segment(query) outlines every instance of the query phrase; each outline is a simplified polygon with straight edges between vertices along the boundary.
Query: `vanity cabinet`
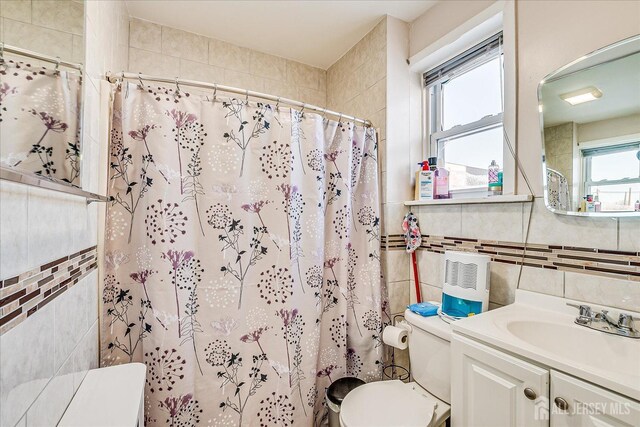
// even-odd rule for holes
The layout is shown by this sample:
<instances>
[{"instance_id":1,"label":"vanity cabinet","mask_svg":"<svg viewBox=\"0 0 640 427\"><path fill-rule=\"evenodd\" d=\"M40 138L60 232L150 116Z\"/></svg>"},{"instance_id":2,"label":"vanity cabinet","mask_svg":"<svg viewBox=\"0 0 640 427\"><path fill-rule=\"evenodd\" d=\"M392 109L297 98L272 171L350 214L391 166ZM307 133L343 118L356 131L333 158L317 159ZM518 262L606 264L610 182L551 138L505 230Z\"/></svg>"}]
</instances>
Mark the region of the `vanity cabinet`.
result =
<instances>
[{"instance_id":1,"label":"vanity cabinet","mask_svg":"<svg viewBox=\"0 0 640 427\"><path fill-rule=\"evenodd\" d=\"M549 395L549 371L464 337L452 334L452 427L500 427L504 426L533 427L549 426L548 413L545 409Z\"/></svg>"},{"instance_id":2,"label":"vanity cabinet","mask_svg":"<svg viewBox=\"0 0 640 427\"><path fill-rule=\"evenodd\" d=\"M640 426L640 403L636 402L597 386L559 372L551 371L551 427L605 427Z\"/></svg>"},{"instance_id":3,"label":"vanity cabinet","mask_svg":"<svg viewBox=\"0 0 640 427\"><path fill-rule=\"evenodd\" d=\"M533 364L484 344L454 333L451 340L452 356L452 368L451 421L453 427L577 427L640 426L640 403L572 376Z\"/></svg>"}]
</instances>

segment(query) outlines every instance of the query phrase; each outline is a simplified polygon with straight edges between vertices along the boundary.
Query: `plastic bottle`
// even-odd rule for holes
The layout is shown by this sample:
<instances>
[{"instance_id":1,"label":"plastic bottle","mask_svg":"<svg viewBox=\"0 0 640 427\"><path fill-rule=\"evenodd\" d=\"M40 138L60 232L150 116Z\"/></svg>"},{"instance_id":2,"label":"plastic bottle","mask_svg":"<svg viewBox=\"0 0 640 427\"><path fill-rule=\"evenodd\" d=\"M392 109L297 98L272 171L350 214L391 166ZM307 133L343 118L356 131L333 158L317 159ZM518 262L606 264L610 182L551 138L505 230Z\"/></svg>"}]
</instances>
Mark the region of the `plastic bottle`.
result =
<instances>
[{"instance_id":1,"label":"plastic bottle","mask_svg":"<svg viewBox=\"0 0 640 427\"><path fill-rule=\"evenodd\" d=\"M434 173L430 169L428 161L424 161L420 163L422 169L416 173L416 182L417 200L432 200L434 196Z\"/></svg>"},{"instance_id":2,"label":"plastic bottle","mask_svg":"<svg viewBox=\"0 0 640 427\"><path fill-rule=\"evenodd\" d=\"M634 211L636 212L640 212L640 200L636 200L634 207Z\"/></svg>"},{"instance_id":3,"label":"plastic bottle","mask_svg":"<svg viewBox=\"0 0 640 427\"><path fill-rule=\"evenodd\" d=\"M452 197L449 190L449 172L444 166L442 161L438 161L438 166L435 172L435 199L447 199Z\"/></svg>"},{"instance_id":4,"label":"plastic bottle","mask_svg":"<svg viewBox=\"0 0 640 427\"><path fill-rule=\"evenodd\" d=\"M497 183L498 181L499 166L495 160L492 160L491 163L488 168L488 184L490 188L492 183L493 184ZM491 190L491 188L488 189Z\"/></svg>"}]
</instances>

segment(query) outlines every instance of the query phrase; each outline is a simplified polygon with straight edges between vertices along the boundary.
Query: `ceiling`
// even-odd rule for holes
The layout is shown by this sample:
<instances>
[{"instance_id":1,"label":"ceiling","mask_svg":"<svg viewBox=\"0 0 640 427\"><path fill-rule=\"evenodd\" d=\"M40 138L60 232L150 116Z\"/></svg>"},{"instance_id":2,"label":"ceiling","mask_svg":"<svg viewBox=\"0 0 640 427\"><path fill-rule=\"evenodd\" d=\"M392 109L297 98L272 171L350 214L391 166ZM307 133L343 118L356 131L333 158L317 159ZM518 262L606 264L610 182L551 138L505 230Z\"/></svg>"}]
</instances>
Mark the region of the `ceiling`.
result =
<instances>
[{"instance_id":1,"label":"ceiling","mask_svg":"<svg viewBox=\"0 0 640 427\"><path fill-rule=\"evenodd\" d=\"M546 83L542 87L542 95L544 126L548 127L568 122L585 123L640 113L640 52L626 57L588 68ZM595 86L603 93L602 97L596 100L573 106L561 99L560 95L572 92L590 86Z\"/></svg>"},{"instance_id":2,"label":"ceiling","mask_svg":"<svg viewBox=\"0 0 640 427\"><path fill-rule=\"evenodd\" d=\"M326 69L334 63L372 29L381 18L387 14L405 21L411 22L435 4L437 0L406 1L402 0L380 1L295 0L285 1L256 0L252 1L191 1L126 0L126 4L131 16L229 42L238 45Z\"/></svg>"}]
</instances>

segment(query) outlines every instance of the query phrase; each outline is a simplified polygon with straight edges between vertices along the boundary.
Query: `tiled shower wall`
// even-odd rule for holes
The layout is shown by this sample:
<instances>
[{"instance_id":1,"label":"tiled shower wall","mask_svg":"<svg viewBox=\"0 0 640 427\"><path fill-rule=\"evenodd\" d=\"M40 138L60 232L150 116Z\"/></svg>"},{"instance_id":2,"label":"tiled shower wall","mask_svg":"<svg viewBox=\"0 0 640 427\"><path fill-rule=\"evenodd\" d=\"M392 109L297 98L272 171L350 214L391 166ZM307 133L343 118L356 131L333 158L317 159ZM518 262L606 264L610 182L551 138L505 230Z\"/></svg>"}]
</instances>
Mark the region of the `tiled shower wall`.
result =
<instances>
[{"instance_id":1,"label":"tiled shower wall","mask_svg":"<svg viewBox=\"0 0 640 427\"><path fill-rule=\"evenodd\" d=\"M189 32L132 18L130 25L129 71L152 75L169 76L221 84L280 96L323 107L326 105L326 72L319 68L267 54ZM113 72L123 71L112 67Z\"/></svg>"},{"instance_id":2,"label":"tiled shower wall","mask_svg":"<svg viewBox=\"0 0 640 427\"><path fill-rule=\"evenodd\" d=\"M398 91L392 92L389 82L390 77L395 79L397 75L396 67L399 62L405 66L407 53L403 52L404 47L408 52L408 39L402 39L403 29L407 24L399 20L386 16L364 37L327 70L327 95L329 108L359 117L368 118L379 131L378 155L381 175L382 219L381 227L384 242L386 234L400 232L400 226L404 211L402 203L392 202L403 196L397 189L409 185L399 180L398 169L405 167L398 158L408 140L399 137L399 128L404 125L398 122ZM391 310L393 314L404 312L404 301L396 296L404 291L399 287L406 287L406 277L404 277L407 255L399 251L387 251L384 243L381 255L384 274L390 296Z\"/></svg>"},{"instance_id":3,"label":"tiled shower wall","mask_svg":"<svg viewBox=\"0 0 640 427\"><path fill-rule=\"evenodd\" d=\"M82 264L81 272L76 272L75 264L64 261L51 267L52 262L96 246L98 204L87 205L84 199L1 181L0 189L0 278L3 282L0 292L0 324L5 316L5 309L25 309L27 313L6 321L0 329L0 369L2 373L0 385L0 426L47 426L56 424L89 369L98 366L98 276L94 266ZM100 130L98 119L101 74L107 69L121 69L126 67L128 38L128 16L123 2L91 1L85 3L86 17L76 12L77 1L2 1L2 39L9 44L14 36L25 47L62 56L72 53L75 60L85 63L85 92L82 182L86 190L98 192L98 178ZM85 58L75 48L82 45L81 31L82 23L53 24L61 19L85 19L87 48ZM30 298L26 295L17 299L12 297L16 292L21 296L22 289L28 289L31 296L40 288L43 294ZM46 51L46 46L57 46L60 51ZM69 39L76 42L70 46L61 42ZM64 274L76 277L70 281L63 278Z\"/></svg>"},{"instance_id":4,"label":"tiled shower wall","mask_svg":"<svg viewBox=\"0 0 640 427\"><path fill-rule=\"evenodd\" d=\"M52 56L56 56L77 62L84 62L84 47L83 32L84 6L82 1L67 0L47 1L15 0L17 1L0 1L0 39L9 45L31 50Z\"/></svg>"}]
</instances>

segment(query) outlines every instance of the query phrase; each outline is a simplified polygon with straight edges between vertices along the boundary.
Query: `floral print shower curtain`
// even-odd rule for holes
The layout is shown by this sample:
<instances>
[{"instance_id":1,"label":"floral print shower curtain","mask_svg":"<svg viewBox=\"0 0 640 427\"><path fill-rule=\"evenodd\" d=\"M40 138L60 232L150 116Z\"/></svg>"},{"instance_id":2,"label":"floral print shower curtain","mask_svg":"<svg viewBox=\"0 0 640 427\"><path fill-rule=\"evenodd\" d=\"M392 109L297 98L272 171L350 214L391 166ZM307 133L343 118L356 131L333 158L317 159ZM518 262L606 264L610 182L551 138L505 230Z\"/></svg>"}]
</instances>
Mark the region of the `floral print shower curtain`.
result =
<instances>
[{"instance_id":1,"label":"floral print shower curtain","mask_svg":"<svg viewBox=\"0 0 640 427\"><path fill-rule=\"evenodd\" d=\"M29 63L6 59L0 62L0 142L0 165L10 167L80 186L80 129L82 78L79 72L61 70L39 66Z\"/></svg>"},{"instance_id":2,"label":"floral print shower curtain","mask_svg":"<svg viewBox=\"0 0 640 427\"><path fill-rule=\"evenodd\" d=\"M141 361L147 364L146 425L165 426L217 425L224 426L314 426L326 421L325 390L332 381L343 376L356 376L369 381L382 378L382 328L388 321L386 292L381 280L377 144L374 129L326 119L319 115L242 99L217 98L166 87L144 87L131 83L115 88L110 149L110 202L107 211L102 333L102 365Z\"/></svg>"}]
</instances>

